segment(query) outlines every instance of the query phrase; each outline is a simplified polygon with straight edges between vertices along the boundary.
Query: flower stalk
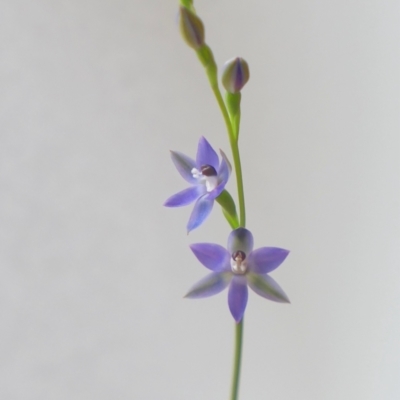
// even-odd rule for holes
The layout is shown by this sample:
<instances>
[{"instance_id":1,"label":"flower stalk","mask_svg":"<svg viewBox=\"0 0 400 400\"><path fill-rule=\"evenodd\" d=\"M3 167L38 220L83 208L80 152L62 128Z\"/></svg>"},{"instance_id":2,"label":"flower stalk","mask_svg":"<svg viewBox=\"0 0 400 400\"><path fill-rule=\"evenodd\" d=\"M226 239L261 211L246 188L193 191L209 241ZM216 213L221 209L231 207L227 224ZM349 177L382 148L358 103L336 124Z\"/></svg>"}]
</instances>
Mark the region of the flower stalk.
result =
<instances>
[{"instance_id":1,"label":"flower stalk","mask_svg":"<svg viewBox=\"0 0 400 400\"><path fill-rule=\"evenodd\" d=\"M245 201L243 179L238 141L240 126L240 104L239 107L239 113L234 115L230 116L226 105L221 94L218 83L217 70L216 66L210 73L206 66L207 75L210 85L216 99L225 123L227 131L232 154L237 187L239 210L239 227L245 227L246 223L246 218ZM243 318L239 323L235 323L235 337L234 356L233 371L231 391L231 400L238 400L242 352L243 342Z\"/></svg>"},{"instance_id":2,"label":"flower stalk","mask_svg":"<svg viewBox=\"0 0 400 400\"><path fill-rule=\"evenodd\" d=\"M231 118L228 112L227 107L223 99L219 88L217 79L211 78L209 77L210 84L222 114L226 127L232 153L235 174L236 178L239 209L239 227L245 227L246 223L246 216L244 190L243 179L238 141L240 126L240 107L238 116L234 116ZM243 342L243 327L244 323L242 319L239 323L235 323L235 341L234 350L233 373L230 400L238 400L242 354Z\"/></svg>"},{"instance_id":3,"label":"flower stalk","mask_svg":"<svg viewBox=\"0 0 400 400\"><path fill-rule=\"evenodd\" d=\"M236 180L239 213L237 214L235 202L225 187L231 171L231 166L225 155L221 150L221 163L215 152L205 138L200 138L196 160L177 152L171 152L172 160L181 176L192 186L168 198L164 205L171 207L179 207L195 202L187 227L188 232L200 226L210 214L215 199L221 206L223 213L232 230L228 240L227 248L212 243L199 243L190 246L197 259L212 272L194 285L185 297L192 298L201 298L214 295L228 288L228 305L235 322L235 331L233 373L230 400L238 400L243 341L244 317L248 296L248 287L263 298L282 303L288 303L289 299L274 279L267 275L282 263L288 254L287 250L274 247L263 247L253 251L253 236L246 228L246 214L243 178L239 146L239 137L241 114L241 91L250 78L249 66L243 58L237 57L226 62L222 74L222 85L226 90L225 101L221 93L218 81L218 69L212 51L205 41L205 33L203 21L197 16L192 0L180 0L179 23L182 36L188 45L195 51L200 62L204 68L211 88L221 112L226 128L231 149Z\"/></svg>"}]
</instances>

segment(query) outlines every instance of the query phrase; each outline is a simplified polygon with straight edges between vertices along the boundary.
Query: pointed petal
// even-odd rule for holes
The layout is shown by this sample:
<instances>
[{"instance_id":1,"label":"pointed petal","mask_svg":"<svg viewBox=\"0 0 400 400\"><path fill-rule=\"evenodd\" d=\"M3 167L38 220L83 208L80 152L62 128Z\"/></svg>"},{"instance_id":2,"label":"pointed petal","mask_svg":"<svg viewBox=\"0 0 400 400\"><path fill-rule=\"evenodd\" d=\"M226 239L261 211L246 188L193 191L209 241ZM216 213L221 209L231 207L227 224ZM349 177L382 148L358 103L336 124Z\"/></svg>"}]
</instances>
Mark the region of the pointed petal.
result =
<instances>
[{"instance_id":1,"label":"pointed petal","mask_svg":"<svg viewBox=\"0 0 400 400\"><path fill-rule=\"evenodd\" d=\"M196 160L198 168L199 168L204 165L211 165L217 171L218 171L219 163L218 155L217 154L206 139L202 136L199 141Z\"/></svg>"},{"instance_id":2,"label":"pointed petal","mask_svg":"<svg viewBox=\"0 0 400 400\"><path fill-rule=\"evenodd\" d=\"M212 273L208 275L193 286L185 296L187 298L202 298L212 296L219 293L227 287L232 277L232 274L228 272L224 273Z\"/></svg>"},{"instance_id":3,"label":"pointed petal","mask_svg":"<svg viewBox=\"0 0 400 400\"><path fill-rule=\"evenodd\" d=\"M228 298L228 304L232 315L236 322L240 322L243 316L247 304L248 296L247 282L245 276L233 276L229 289Z\"/></svg>"},{"instance_id":4,"label":"pointed petal","mask_svg":"<svg viewBox=\"0 0 400 400\"><path fill-rule=\"evenodd\" d=\"M203 195L205 196L200 197L195 204L187 225L187 231L189 232L201 225L210 213L212 209L214 201L209 199L207 195Z\"/></svg>"},{"instance_id":5,"label":"pointed petal","mask_svg":"<svg viewBox=\"0 0 400 400\"><path fill-rule=\"evenodd\" d=\"M228 250L231 255L238 250L243 251L246 255L249 255L253 248L253 236L250 231L244 228L238 228L231 232L228 239Z\"/></svg>"},{"instance_id":6,"label":"pointed petal","mask_svg":"<svg viewBox=\"0 0 400 400\"><path fill-rule=\"evenodd\" d=\"M221 161L218 172L218 177L220 182L227 182L231 171L232 169L231 165L227 157L224 152L220 149L221 157Z\"/></svg>"},{"instance_id":7,"label":"pointed petal","mask_svg":"<svg viewBox=\"0 0 400 400\"><path fill-rule=\"evenodd\" d=\"M174 164L181 176L188 182L192 184L196 184L197 183L197 179L193 177L192 172L191 172L193 168L197 168L195 161L189 157L182 153L174 151L171 151L171 157Z\"/></svg>"},{"instance_id":8,"label":"pointed petal","mask_svg":"<svg viewBox=\"0 0 400 400\"><path fill-rule=\"evenodd\" d=\"M265 274L270 272L279 267L289 254L289 251L284 249L273 247L262 247L251 252L247 259L247 263L251 271L258 274Z\"/></svg>"},{"instance_id":9,"label":"pointed petal","mask_svg":"<svg viewBox=\"0 0 400 400\"><path fill-rule=\"evenodd\" d=\"M178 207L187 205L191 203L203 195L205 191L205 187L202 185L196 185L198 186L193 186L186 189L177 193L169 198L165 201L164 206L169 207Z\"/></svg>"},{"instance_id":10,"label":"pointed petal","mask_svg":"<svg viewBox=\"0 0 400 400\"><path fill-rule=\"evenodd\" d=\"M228 180L230 173L230 165L224 153L220 149L222 158L221 157L221 162L218 173L218 184L216 188L209 193L209 197L210 199L214 199L218 197L223 191Z\"/></svg>"},{"instance_id":11,"label":"pointed petal","mask_svg":"<svg viewBox=\"0 0 400 400\"><path fill-rule=\"evenodd\" d=\"M285 303L290 303L289 299L285 293L275 280L268 275L260 275L252 273L248 273L247 276L248 284L253 291L259 295L265 298L276 302Z\"/></svg>"},{"instance_id":12,"label":"pointed petal","mask_svg":"<svg viewBox=\"0 0 400 400\"><path fill-rule=\"evenodd\" d=\"M227 250L223 247L217 244L207 243L197 243L189 246L199 261L207 268L213 271L230 270L230 256Z\"/></svg>"},{"instance_id":13,"label":"pointed petal","mask_svg":"<svg viewBox=\"0 0 400 400\"><path fill-rule=\"evenodd\" d=\"M214 200L216 198L221 194L225 187L226 183L227 182L223 182L219 184L215 189L208 193L208 197L210 200Z\"/></svg>"}]
</instances>

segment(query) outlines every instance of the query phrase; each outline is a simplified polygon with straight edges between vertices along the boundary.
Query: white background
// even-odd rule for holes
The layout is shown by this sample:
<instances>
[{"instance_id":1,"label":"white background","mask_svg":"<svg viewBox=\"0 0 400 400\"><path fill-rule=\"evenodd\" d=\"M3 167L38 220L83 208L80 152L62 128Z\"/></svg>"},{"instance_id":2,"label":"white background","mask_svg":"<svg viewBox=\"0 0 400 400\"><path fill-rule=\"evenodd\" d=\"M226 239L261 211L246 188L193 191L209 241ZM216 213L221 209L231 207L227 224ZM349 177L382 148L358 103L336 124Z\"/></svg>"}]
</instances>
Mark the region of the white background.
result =
<instances>
[{"instance_id":1,"label":"white background","mask_svg":"<svg viewBox=\"0 0 400 400\"><path fill-rule=\"evenodd\" d=\"M205 135L215 148L229 149L224 124L195 53L182 42L175 22L177 6L175 1L103 0L1 0L0 9L0 398L6 400L219 400L229 398L234 326L226 302L226 292L207 300L182 300L187 288L207 273L187 248L190 243L206 241L225 244L229 230L217 207L203 226L186 237L185 228L191 208L163 209L164 199L187 186L170 163L169 148L194 156L199 136ZM274 304L251 293L246 315L241 400L399 400L400 392L400 8L398 0L295 0L263 1L201 0L195 5L206 26L206 37L219 65L231 57L242 55L250 64L251 80L243 92L241 145L249 227L255 236L256 247L269 245L291 249L288 259L273 275L290 297L292 305ZM229 190L235 194L234 179L229 181Z\"/></svg>"}]
</instances>

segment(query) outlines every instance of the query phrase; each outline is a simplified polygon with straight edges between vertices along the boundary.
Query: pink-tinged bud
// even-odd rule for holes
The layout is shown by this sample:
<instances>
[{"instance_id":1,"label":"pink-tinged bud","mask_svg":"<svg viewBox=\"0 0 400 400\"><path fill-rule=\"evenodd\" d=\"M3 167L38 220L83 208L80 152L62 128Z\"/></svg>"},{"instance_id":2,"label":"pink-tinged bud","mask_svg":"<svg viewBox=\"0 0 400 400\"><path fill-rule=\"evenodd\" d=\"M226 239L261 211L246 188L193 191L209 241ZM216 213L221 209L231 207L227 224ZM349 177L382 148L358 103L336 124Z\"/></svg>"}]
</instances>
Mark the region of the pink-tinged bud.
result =
<instances>
[{"instance_id":1,"label":"pink-tinged bud","mask_svg":"<svg viewBox=\"0 0 400 400\"><path fill-rule=\"evenodd\" d=\"M182 36L189 46L196 50L197 50L203 46L205 42L204 26L201 20L197 15L190 11L185 7L181 6L179 13L179 23Z\"/></svg>"},{"instance_id":2,"label":"pink-tinged bud","mask_svg":"<svg viewBox=\"0 0 400 400\"><path fill-rule=\"evenodd\" d=\"M222 83L226 90L230 93L236 93L240 91L248 81L250 76L248 64L243 58L238 57L233 59L226 62L224 66L222 77Z\"/></svg>"}]
</instances>

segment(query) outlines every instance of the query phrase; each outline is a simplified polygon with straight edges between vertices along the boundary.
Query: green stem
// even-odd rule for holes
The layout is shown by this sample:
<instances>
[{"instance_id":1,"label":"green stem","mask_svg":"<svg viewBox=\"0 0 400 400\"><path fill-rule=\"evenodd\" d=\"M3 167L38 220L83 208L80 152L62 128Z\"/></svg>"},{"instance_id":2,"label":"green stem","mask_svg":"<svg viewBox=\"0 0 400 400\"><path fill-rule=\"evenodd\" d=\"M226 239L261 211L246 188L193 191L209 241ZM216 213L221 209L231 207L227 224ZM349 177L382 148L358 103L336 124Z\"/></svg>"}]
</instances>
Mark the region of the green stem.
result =
<instances>
[{"instance_id":1,"label":"green stem","mask_svg":"<svg viewBox=\"0 0 400 400\"><path fill-rule=\"evenodd\" d=\"M239 136L240 120L240 111L239 114L235 115L233 121L233 122L235 129L235 135L237 141Z\"/></svg>"},{"instance_id":2,"label":"green stem","mask_svg":"<svg viewBox=\"0 0 400 400\"><path fill-rule=\"evenodd\" d=\"M231 120L224 101L219 90L218 84L213 84L210 79L211 86L220 108L225 122L231 147L237 183L239 210L239 222L241 227L245 227L246 221L245 206L243 182L239 149L238 144L240 117ZM242 351L243 335L243 318L239 323L235 324L235 349L231 394L230 400L238 400Z\"/></svg>"},{"instance_id":3,"label":"green stem","mask_svg":"<svg viewBox=\"0 0 400 400\"><path fill-rule=\"evenodd\" d=\"M238 142L235 140L231 140L231 144L233 159L234 161L238 192L239 210L240 219L239 220L241 227L245 227L246 223L245 203L244 194L243 181L241 165L240 156L238 145Z\"/></svg>"},{"instance_id":4,"label":"green stem","mask_svg":"<svg viewBox=\"0 0 400 400\"><path fill-rule=\"evenodd\" d=\"M241 364L242 348L243 326L243 318L239 323L235 324L235 354L233 370L233 377L231 391L231 400L237 400L238 398L240 372Z\"/></svg>"},{"instance_id":5,"label":"green stem","mask_svg":"<svg viewBox=\"0 0 400 400\"><path fill-rule=\"evenodd\" d=\"M233 124L231 121L230 117L223 99L217 84L211 84L212 89L222 113L226 126L231 147L234 165L236 176L238 195L239 209L239 219L241 227L245 227L246 222L245 205L243 182L240 157L237 138L239 134L239 123Z\"/></svg>"}]
</instances>

